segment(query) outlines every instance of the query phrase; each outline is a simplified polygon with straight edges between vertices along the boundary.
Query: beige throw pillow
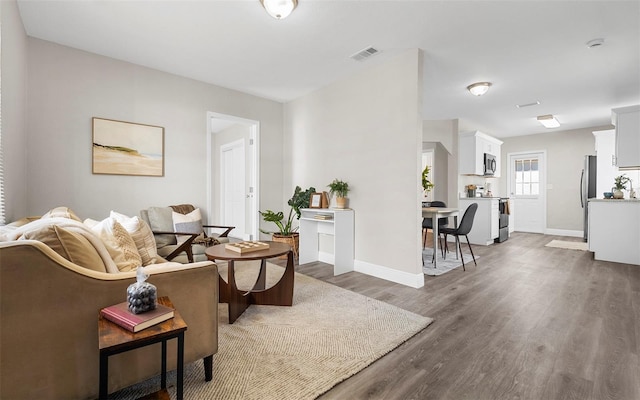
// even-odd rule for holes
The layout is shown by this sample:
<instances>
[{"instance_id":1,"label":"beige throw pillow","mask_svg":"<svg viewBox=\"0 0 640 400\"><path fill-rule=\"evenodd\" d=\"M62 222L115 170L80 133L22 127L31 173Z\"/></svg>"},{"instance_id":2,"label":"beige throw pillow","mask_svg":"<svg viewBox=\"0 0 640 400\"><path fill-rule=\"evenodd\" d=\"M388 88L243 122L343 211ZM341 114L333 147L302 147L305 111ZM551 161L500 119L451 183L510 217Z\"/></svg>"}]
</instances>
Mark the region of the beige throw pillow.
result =
<instances>
[{"instance_id":1,"label":"beige throw pillow","mask_svg":"<svg viewBox=\"0 0 640 400\"><path fill-rule=\"evenodd\" d=\"M195 233L202 234L203 230L201 213L198 207L188 214L183 214L175 212L176 211L172 212L172 217L175 231L183 233ZM185 242L191 236L183 235L176 235L176 239L178 244Z\"/></svg>"},{"instance_id":2,"label":"beige throw pillow","mask_svg":"<svg viewBox=\"0 0 640 400\"><path fill-rule=\"evenodd\" d=\"M122 225L114 219L109 217L90 228L101 238L113 260L118 268L118 270L122 272L134 270L143 263L135 243L132 237ZM90 221L85 221L85 224L90 225Z\"/></svg>"},{"instance_id":3,"label":"beige throw pillow","mask_svg":"<svg viewBox=\"0 0 640 400\"><path fill-rule=\"evenodd\" d=\"M101 272L106 272L106 268L100 256L92 244L86 238L79 234L55 225L37 227L39 228L24 233L21 238L28 240L36 240L45 244L57 253L69 261L77 265L93 270Z\"/></svg>"},{"instance_id":4,"label":"beige throw pillow","mask_svg":"<svg viewBox=\"0 0 640 400\"><path fill-rule=\"evenodd\" d=\"M57 207L50 210L41 217L42 219L49 218L59 217L71 219L75 220L79 222L83 222L72 210L67 207Z\"/></svg>"},{"instance_id":5,"label":"beige throw pillow","mask_svg":"<svg viewBox=\"0 0 640 400\"><path fill-rule=\"evenodd\" d=\"M141 258L143 267L144 266L155 263L158 255L154 236L148 224L136 216L132 217L127 216L111 210L110 216L121 224L131 236L135 243L138 252Z\"/></svg>"}]
</instances>

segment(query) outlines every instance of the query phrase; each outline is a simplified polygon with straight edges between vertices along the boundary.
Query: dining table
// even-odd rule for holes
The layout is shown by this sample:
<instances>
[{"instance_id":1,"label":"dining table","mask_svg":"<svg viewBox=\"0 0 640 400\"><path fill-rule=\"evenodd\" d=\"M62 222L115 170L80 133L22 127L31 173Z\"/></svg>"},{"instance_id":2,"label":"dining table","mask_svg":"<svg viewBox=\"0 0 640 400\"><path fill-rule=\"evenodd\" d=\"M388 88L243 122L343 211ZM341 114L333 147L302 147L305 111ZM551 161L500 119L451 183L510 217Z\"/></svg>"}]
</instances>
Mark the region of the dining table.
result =
<instances>
[{"instance_id":1,"label":"dining table","mask_svg":"<svg viewBox=\"0 0 640 400\"><path fill-rule=\"evenodd\" d=\"M459 208L437 207L422 207L422 218L428 218L432 220L433 233L433 246L434 252L433 263L433 267L436 268L437 258L437 245L439 232L438 231L439 226L438 222L438 218L454 216L454 227L457 227L457 218L459 214ZM456 246L456 257L458 257L458 250Z\"/></svg>"}]
</instances>

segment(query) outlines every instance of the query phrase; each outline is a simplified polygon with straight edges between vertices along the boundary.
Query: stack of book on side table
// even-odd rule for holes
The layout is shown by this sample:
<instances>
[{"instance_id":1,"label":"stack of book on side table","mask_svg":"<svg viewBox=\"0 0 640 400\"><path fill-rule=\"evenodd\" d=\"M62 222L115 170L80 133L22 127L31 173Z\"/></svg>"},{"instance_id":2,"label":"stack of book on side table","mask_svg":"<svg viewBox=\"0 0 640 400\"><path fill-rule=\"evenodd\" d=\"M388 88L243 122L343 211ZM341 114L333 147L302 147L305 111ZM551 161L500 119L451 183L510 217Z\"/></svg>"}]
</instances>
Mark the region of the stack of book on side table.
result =
<instances>
[{"instance_id":1,"label":"stack of book on side table","mask_svg":"<svg viewBox=\"0 0 640 400\"><path fill-rule=\"evenodd\" d=\"M174 309L158 303L155 309L137 314L130 312L128 306L128 301L104 308L100 312L101 316L106 319L130 331L135 333L147 328L165 321L174 317Z\"/></svg>"},{"instance_id":2,"label":"stack of book on side table","mask_svg":"<svg viewBox=\"0 0 640 400\"><path fill-rule=\"evenodd\" d=\"M331 220L333 219L333 215L331 214L315 214L314 217L314 219L323 220Z\"/></svg>"}]
</instances>

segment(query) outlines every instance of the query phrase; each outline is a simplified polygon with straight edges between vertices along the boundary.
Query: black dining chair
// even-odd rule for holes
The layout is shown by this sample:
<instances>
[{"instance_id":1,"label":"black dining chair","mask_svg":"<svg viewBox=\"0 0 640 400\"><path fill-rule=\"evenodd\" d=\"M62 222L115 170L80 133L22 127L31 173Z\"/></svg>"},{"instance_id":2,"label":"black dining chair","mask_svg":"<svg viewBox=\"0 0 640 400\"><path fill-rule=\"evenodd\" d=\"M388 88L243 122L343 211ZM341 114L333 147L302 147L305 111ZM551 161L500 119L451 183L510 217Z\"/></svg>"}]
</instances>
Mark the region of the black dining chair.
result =
<instances>
[{"instance_id":1,"label":"black dining chair","mask_svg":"<svg viewBox=\"0 0 640 400\"><path fill-rule=\"evenodd\" d=\"M466 239L475 265L477 266L477 264L467 235L472 228L475 215L478 207L478 203L472 203L465 211L458 228L443 228L440 232L444 234L445 247L445 251L448 251L447 240L447 235L455 235L456 243L460 251L460 255L462 262L463 270L466 271L460 240L460 236L464 236Z\"/></svg>"},{"instance_id":2,"label":"black dining chair","mask_svg":"<svg viewBox=\"0 0 640 400\"><path fill-rule=\"evenodd\" d=\"M430 218L423 218L422 225L424 235L423 244L423 248L427 247L426 246L427 234L427 230L433 230L432 219ZM438 218L438 228L439 232L444 228L448 227L448 217L444 217L442 218ZM446 203L439 201L433 201L430 203L430 207L437 207L446 208ZM444 258L444 249L440 236L438 239L441 250ZM436 253L436 249L434 249L432 258L435 258Z\"/></svg>"}]
</instances>

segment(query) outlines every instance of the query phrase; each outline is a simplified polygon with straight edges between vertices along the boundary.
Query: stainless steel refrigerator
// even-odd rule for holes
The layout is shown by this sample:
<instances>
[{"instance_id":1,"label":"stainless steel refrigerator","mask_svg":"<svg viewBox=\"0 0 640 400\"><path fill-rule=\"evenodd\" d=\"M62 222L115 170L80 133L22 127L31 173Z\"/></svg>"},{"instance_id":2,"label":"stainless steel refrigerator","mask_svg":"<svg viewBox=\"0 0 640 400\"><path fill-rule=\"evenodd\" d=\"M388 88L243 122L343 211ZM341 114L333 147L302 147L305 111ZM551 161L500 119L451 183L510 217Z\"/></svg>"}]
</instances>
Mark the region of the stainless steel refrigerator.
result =
<instances>
[{"instance_id":1,"label":"stainless steel refrigerator","mask_svg":"<svg viewBox=\"0 0 640 400\"><path fill-rule=\"evenodd\" d=\"M588 199L597 197L596 191L597 157L592 155L586 155L585 160L584 169L582 170L580 186L581 188L580 198L582 207L584 212L584 220L583 227L584 225L583 240L586 242L588 238Z\"/></svg>"}]
</instances>

